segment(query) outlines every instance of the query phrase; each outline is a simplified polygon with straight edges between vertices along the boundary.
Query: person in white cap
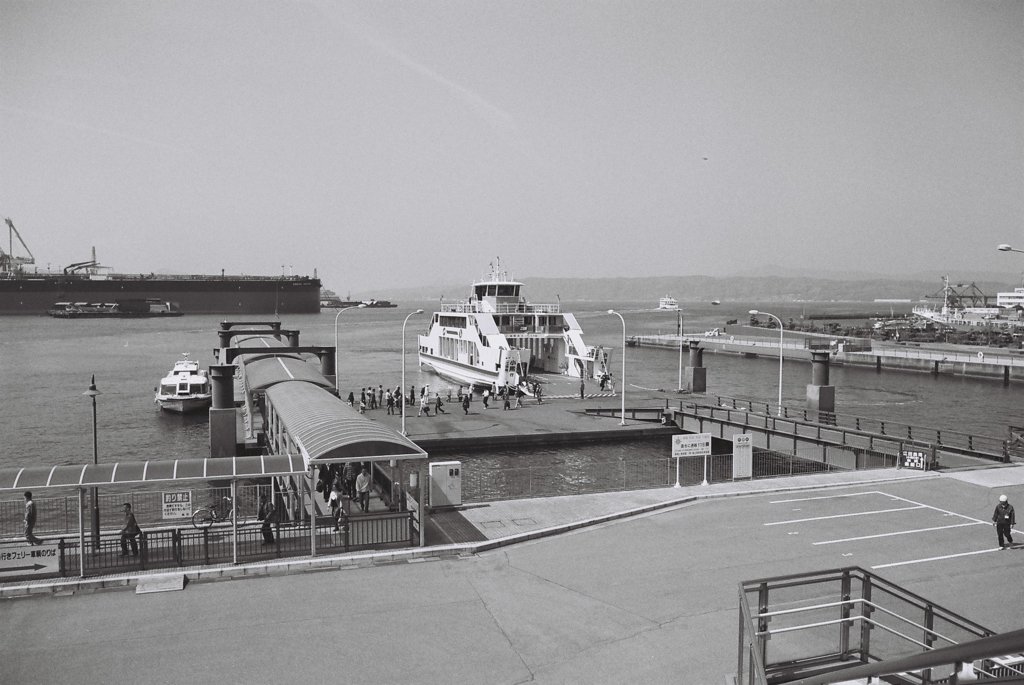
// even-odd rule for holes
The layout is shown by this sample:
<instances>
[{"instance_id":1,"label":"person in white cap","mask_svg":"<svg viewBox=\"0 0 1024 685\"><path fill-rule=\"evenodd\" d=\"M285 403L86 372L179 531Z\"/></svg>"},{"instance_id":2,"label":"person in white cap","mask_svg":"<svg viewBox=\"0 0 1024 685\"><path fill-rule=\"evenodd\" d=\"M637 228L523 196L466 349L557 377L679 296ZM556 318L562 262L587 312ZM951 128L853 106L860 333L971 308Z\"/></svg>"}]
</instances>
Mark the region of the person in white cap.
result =
<instances>
[{"instance_id":1,"label":"person in white cap","mask_svg":"<svg viewBox=\"0 0 1024 685\"><path fill-rule=\"evenodd\" d=\"M1001 549L1014 545L1011 533L1012 528L1015 524L1015 514L1013 506L1009 504L1006 494L999 496L999 503L996 505L992 519L997 531L998 541ZM1004 545L1004 537L1006 541Z\"/></svg>"}]
</instances>

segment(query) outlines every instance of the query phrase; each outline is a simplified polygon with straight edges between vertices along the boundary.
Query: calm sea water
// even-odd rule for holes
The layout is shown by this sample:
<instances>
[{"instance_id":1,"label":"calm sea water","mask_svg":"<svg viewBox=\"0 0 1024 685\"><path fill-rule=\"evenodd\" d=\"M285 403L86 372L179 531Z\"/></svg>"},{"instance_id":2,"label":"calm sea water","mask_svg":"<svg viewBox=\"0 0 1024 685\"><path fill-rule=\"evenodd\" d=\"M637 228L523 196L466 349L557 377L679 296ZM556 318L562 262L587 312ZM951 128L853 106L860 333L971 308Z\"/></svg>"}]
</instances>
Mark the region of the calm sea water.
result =
<instances>
[{"instance_id":1,"label":"calm sea water","mask_svg":"<svg viewBox=\"0 0 1024 685\"><path fill-rule=\"evenodd\" d=\"M205 415L184 417L161 412L153 402L153 387L184 351L205 366L214 362L213 353L222 316L187 316L174 319L108 320L60 320L47 317L0 317L0 467L89 462L92 458L92 406L83 395L94 373L98 387L97 414L100 459L104 461L208 456L208 428ZM1019 382L1004 388L1000 381L889 371L877 374L870 368L832 367L831 380L836 387L838 412L1003 437L1009 424L1024 424L1024 387ZM432 312L436 302L419 302L392 309L350 310L339 315L340 376L343 392L369 385L395 386L401 378L402 320L416 307ZM643 309L648 303L565 302L563 308L576 314L588 343L615 349L614 368L619 369L622 329L618 318L605 313L612 306L625 316L628 334L672 333L675 329L676 314ZM705 353L709 393L774 402L777 390L778 361ZM683 304L686 331L719 327L731 317L744 321L750 308L768 309L785 320L804 311L874 311L876 304L760 305L756 303L727 303L720 306ZM628 348L626 380L636 400L659 389L674 390L678 377L678 354L670 350ZM284 328L300 329L302 344L334 345L336 311L282 318ZM407 384L441 386L437 378L416 368L415 336L425 330L428 313L410 318L406 338ZM811 372L809 363L791 362L784 367L784 403L802 407Z\"/></svg>"}]
</instances>

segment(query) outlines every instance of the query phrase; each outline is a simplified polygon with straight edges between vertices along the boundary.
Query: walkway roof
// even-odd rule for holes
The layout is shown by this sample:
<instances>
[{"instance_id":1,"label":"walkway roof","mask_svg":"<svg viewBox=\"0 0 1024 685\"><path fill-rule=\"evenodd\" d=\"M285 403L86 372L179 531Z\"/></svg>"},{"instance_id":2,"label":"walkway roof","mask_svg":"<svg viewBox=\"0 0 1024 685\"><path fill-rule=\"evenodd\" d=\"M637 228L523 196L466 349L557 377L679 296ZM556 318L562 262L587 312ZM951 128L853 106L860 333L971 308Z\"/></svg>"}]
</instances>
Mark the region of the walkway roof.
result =
<instances>
[{"instance_id":1,"label":"walkway roof","mask_svg":"<svg viewBox=\"0 0 1024 685\"><path fill-rule=\"evenodd\" d=\"M314 384L323 388L333 388L333 384L328 381L320 371L319 366L291 357L277 356L252 360L244 364L244 371L248 392L264 390L278 383L295 380L303 381Z\"/></svg>"},{"instance_id":2,"label":"walkway roof","mask_svg":"<svg viewBox=\"0 0 1024 685\"><path fill-rule=\"evenodd\" d=\"M306 466L298 455L280 455L141 461L111 463L44 466L0 469L0 491L41 489L51 487L87 487L147 483L165 481L202 480L267 477L303 473Z\"/></svg>"},{"instance_id":3,"label":"walkway roof","mask_svg":"<svg viewBox=\"0 0 1024 685\"><path fill-rule=\"evenodd\" d=\"M366 418L355 409L323 389L306 383L283 383L269 388L266 393L268 408L272 407L287 432L299 448L306 463L421 458L428 456L425 451L409 439L379 423Z\"/></svg>"}]
</instances>

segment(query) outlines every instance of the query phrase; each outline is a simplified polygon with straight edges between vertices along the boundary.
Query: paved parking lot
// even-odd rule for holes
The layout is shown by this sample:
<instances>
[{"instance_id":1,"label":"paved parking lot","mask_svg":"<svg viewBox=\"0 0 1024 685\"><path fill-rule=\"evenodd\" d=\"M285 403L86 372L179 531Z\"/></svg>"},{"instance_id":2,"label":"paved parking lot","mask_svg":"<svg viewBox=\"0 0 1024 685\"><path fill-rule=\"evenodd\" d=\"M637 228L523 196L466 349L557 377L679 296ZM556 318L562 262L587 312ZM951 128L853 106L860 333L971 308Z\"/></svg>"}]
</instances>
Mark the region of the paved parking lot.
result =
<instances>
[{"instance_id":1,"label":"paved parking lot","mask_svg":"<svg viewBox=\"0 0 1024 685\"><path fill-rule=\"evenodd\" d=\"M397 565L351 567L346 570L189 585L184 591L150 595L114 592L0 602L0 655L7 683L56 681L70 673L83 682L181 682L195 680L265 682L289 682L339 672L346 680L389 683L654 682L719 683L736 668L738 583L743 580L854 565L865 567L938 604L998 631L1022 627L1024 548L999 552L989 518L1000 491L1022 507L1024 492L1022 485L990 486L945 476L847 487L753 494L732 493L472 555Z\"/></svg>"}]
</instances>

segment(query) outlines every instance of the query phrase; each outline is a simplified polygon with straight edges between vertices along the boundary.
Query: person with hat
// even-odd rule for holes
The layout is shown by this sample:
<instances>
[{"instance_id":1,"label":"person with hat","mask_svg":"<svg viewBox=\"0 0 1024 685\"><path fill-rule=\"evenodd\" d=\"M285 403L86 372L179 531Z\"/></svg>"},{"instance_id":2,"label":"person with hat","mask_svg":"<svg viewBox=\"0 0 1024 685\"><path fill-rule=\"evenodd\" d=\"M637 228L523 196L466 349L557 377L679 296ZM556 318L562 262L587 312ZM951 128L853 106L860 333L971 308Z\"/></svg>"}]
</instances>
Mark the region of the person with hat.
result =
<instances>
[{"instance_id":1,"label":"person with hat","mask_svg":"<svg viewBox=\"0 0 1024 685\"><path fill-rule=\"evenodd\" d=\"M995 508L992 519L997 531L998 540L1001 550L1014 544L1012 538L1012 528L1015 524L1015 514L1013 506L1009 504L1006 494L999 496L999 501ZM1004 545L1004 537L1006 541Z\"/></svg>"}]
</instances>

